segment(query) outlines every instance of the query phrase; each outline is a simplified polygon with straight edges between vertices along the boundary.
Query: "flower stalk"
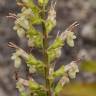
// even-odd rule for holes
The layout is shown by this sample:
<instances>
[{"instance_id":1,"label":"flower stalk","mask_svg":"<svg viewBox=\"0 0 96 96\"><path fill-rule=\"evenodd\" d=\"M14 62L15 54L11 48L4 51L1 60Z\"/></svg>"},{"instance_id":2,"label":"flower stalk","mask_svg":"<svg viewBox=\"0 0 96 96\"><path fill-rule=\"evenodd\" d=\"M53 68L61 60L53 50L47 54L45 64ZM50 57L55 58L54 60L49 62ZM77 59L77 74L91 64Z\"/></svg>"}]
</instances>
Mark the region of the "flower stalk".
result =
<instances>
[{"instance_id":1,"label":"flower stalk","mask_svg":"<svg viewBox=\"0 0 96 96\"><path fill-rule=\"evenodd\" d=\"M45 73L44 71L45 75L45 86L47 90L47 96L51 96L51 88L49 78L48 79L49 75L50 63L48 59L47 48L48 50L48 37L46 29L45 24L43 21L42 23L43 37L43 55L45 67L44 69ZM44 6L41 14L41 18L44 19L45 19L45 11L44 13L45 8Z\"/></svg>"}]
</instances>

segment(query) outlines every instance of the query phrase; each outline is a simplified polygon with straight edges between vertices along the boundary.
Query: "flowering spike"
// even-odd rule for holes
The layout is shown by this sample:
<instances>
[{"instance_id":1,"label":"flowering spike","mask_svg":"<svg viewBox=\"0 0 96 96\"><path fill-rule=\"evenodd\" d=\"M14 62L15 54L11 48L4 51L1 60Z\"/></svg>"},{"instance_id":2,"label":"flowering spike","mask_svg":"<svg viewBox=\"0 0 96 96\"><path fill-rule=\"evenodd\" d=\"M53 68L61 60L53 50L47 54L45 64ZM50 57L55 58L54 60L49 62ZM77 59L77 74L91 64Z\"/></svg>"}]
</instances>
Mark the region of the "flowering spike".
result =
<instances>
[{"instance_id":1,"label":"flowering spike","mask_svg":"<svg viewBox=\"0 0 96 96\"><path fill-rule=\"evenodd\" d=\"M51 36L49 36L49 34L53 29L56 25L56 12L55 8L56 4L56 0L52 0L50 5L49 0L36 0L38 1L30 0L17 0L17 5L21 7L21 12L17 14L9 13L9 16L6 17L15 19L15 24L13 28L17 33L18 36L22 39L22 38L26 38L28 43L28 46L32 48L32 49L35 48L39 49L42 54L42 58L41 59L37 59L32 53L33 52L28 53L13 43L11 42L8 43L8 46L16 49L16 51L12 54L11 58L14 62L15 63L15 67L18 68L21 66L22 60L24 60L26 64L26 69L28 69L28 77L30 73L30 78L22 79L17 77L17 84L16 84L21 96L59 96L60 91L62 90L64 85L70 81L69 79L73 79L76 77L76 73L78 73L79 72L78 65L77 65L79 60L75 61L73 61L67 65L63 65L55 71L55 63L54 61L61 56L62 50L61 50L63 46L67 43L70 47L74 47L74 39L76 39L76 37L74 31L75 27L79 26L78 22L75 22L69 26L66 30L60 33L60 31L58 32L56 37L53 43L52 44L48 44L50 43L49 40ZM44 77L44 83L41 84L31 77L31 74L35 74L33 73L38 73ZM59 77L60 77L59 81L57 83L55 87L54 85L54 80ZM50 6L50 8L49 9L46 7ZM36 26L40 26L39 28ZM28 91L24 90L27 89ZM40 28L41 30L38 29Z\"/></svg>"}]
</instances>

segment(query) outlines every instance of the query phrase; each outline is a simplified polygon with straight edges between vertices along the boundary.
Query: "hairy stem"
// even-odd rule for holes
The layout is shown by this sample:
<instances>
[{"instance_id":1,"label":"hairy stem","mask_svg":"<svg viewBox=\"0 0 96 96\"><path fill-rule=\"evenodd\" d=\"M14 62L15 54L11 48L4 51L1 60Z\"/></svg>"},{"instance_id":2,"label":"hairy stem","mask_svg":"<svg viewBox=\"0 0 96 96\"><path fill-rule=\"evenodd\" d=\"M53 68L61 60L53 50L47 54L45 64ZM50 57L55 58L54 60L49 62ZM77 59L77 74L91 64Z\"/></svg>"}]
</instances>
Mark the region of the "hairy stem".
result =
<instances>
[{"instance_id":1,"label":"hairy stem","mask_svg":"<svg viewBox=\"0 0 96 96\"><path fill-rule=\"evenodd\" d=\"M42 23L43 37L43 53L44 59L45 69L44 67L45 75L45 86L47 90L46 92L47 96L51 96L51 92L50 81L48 77L49 77L49 72L50 64L49 64L47 51L48 45L48 38L45 26L45 23L43 21ZM45 14L44 10L45 12L45 7L42 8L43 10L41 14L42 19L45 19Z\"/></svg>"}]
</instances>

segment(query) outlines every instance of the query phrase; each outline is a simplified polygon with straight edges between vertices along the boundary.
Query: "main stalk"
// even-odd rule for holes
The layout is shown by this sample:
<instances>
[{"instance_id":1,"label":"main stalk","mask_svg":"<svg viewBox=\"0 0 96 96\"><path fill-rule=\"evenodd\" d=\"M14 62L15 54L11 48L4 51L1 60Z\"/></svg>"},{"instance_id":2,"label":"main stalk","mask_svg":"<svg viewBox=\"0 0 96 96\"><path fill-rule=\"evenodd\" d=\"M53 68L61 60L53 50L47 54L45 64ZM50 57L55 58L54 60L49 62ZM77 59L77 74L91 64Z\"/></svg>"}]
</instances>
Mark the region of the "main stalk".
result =
<instances>
[{"instance_id":1,"label":"main stalk","mask_svg":"<svg viewBox=\"0 0 96 96\"><path fill-rule=\"evenodd\" d=\"M48 36L46 30L45 24L43 21L42 23L43 37L43 55L45 67L44 69L45 73L45 86L47 90L46 91L47 96L51 96L51 92L50 81L48 77L49 77L49 72L50 64L49 64L47 51L48 45ZM45 11L45 7L43 6L41 15L42 19L45 19L45 14L46 16Z\"/></svg>"}]
</instances>

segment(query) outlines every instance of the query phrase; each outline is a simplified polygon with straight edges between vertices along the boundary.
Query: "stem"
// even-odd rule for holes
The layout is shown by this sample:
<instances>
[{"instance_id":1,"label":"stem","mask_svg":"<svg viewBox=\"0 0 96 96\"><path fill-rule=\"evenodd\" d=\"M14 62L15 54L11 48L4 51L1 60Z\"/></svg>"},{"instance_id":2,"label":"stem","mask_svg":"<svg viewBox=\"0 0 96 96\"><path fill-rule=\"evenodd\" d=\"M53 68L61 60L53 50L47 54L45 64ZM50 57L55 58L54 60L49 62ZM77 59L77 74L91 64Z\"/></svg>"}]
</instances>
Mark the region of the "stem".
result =
<instances>
[{"instance_id":1,"label":"stem","mask_svg":"<svg viewBox=\"0 0 96 96\"><path fill-rule=\"evenodd\" d=\"M43 54L44 58L43 56L44 60L45 68L44 67L45 75L45 86L47 90L46 92L47 96L51 96L51 92L50 81L48 77L49 77L49 72L50 64L49 64L47 51L48 45L48 38L46 30L45 23L43 21L42 23L43 37ZM43 6L42 10L43 8L43 10L41 14L42 19L45 19L45 7Z\"/></svg>"}]
</instances>

